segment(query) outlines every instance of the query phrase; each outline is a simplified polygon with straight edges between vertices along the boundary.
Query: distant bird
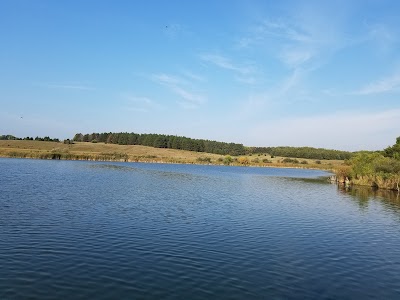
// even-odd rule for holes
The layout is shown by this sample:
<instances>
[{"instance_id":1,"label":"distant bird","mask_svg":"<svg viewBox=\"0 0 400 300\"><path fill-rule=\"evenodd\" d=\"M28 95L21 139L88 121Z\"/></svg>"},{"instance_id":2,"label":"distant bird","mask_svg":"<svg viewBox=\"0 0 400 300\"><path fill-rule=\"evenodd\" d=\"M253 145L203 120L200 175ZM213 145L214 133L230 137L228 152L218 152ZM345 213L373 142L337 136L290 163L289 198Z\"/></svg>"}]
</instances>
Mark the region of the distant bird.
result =
<instances>
[{"instance_id":1,"label":"distant bird","mask_svg":"<svg viewBox=\"0 0 400 300\"><path fill-rule=\"evenodd\" d=\"M20 118L23 119L22 115Z\"/></svg>"}]
</instances>

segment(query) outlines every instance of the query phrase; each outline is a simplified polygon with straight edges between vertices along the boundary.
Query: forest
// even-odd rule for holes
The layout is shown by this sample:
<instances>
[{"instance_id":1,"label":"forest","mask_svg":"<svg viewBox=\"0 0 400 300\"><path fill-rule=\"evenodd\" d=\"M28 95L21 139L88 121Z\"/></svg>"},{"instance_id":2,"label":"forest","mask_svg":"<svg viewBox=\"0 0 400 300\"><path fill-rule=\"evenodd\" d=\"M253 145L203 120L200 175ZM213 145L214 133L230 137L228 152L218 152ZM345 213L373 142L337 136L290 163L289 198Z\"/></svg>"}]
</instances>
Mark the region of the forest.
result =
<instances>
[{"instance_id":1,"label":"forest","mask_svg":"<svg viewBox=\"0 0 400 300\"><path fill-rule=\"evenodd\" d=\"M67 139L63 143L80 142L103 143L125 145L140 145L160 148L184 150L234 156L260 154L267 154L271 156L326 160L343 160L352 158L355 153L345 151L308 147L291 147L287 146L273 147L247 147L242 144L222 142L202 139L195 139L181 136L158 134L145 134L121 132L117 133L107 132L109 133L94 133L88 134L76 133L72 140ZM41 137L31 137L19 138L12 135L0 135L0 140L29 140L42 141L59 142L59 138L50 138L49 136Z\"/></svg>"},{"instance_id":2,"label":"forest","mask_svg":"<svg viewBox=\"0 0 400 300\"><path fill-rule=\"evenodd\" d=\"M247 149L241 144L221 142L199 139L195 139L179 136L156 134L148 134L128 133L124 132L118 133L113 133L101 133L83 134L79 133L74 136L73 141L82 142L102 142L111 144L130 145L140 145L158 148L163 148L185 150L191 151L211 153L225 155L232 155L234 156L246 154Z\"/></svg>"},{"instance_id":3,"label":"forest","mask_svg":"<svg viewBox=\"0 0 400 300\"><path fill-rule=\"evenodd\" d=\"M156 134L120 133L113 133L101 133L83 134L79 133L74 136L73 141L82 142L101 142L113 144L128 145L138 145L149 146L157 148L164 148L184 150L236 156L240 155L261 154L268 154L272 156L277 156L325 160L342 160L351 158L353 153L345 151L333 150L320 148L304 147L247 147L242 144L230 143L199 139L194 139L180 136Z\"/></svg>"}]
</instances>

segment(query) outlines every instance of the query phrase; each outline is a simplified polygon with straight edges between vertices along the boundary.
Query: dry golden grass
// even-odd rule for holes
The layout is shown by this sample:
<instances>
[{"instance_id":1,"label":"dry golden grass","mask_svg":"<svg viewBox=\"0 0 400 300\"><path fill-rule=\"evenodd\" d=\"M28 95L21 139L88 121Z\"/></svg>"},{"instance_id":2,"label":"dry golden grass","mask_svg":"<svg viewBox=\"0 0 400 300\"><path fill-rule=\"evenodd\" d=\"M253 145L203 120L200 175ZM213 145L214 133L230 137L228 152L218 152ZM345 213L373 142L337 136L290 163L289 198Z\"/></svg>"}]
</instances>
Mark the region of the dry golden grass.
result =
<instances>
[{"instance_id":1,"label":"dry golden grass","mask_svg":"<svg viewBox=\"0 0 400 300\"><path fill-rule=\"evenodd\" d=\"M6 141L0 140L0 156L7 157L11 156L20 157L23 155L26 157L39 158L40 154L51 153L67 153L75 155L85 155L91 159L95 159L95 155L113 154L117 153L127 155L129 161L149 161L187 163L196 163L199 158L209 157L213 162L224 156L213 154L171 149L163 149L137 145L122 145L98 143L85 143L77 142L73 144L66 144L54 142L32 141ZM21 156L18 155L20 152Z\"/></svg>"},{"instance_id":2,"label":"dry golden grass","mask_svg":"<svg viewBox=\"0 0 400 300\"><path fill-rule=\"evenodd\" d=\"M181 150L156 148L137 145L122 145L98 143L88 143L76 142L73 144L66 144L54 142L32 141L10 141L0 140L0 157L11 157L71 159L84 160L119 160L130 161L153 162L178 163L202 163L223 164L224 155L220 155L200 152L196 152ZM284 167L307 168L326 169L330 170L338 167L342 165L344 161L336 160L322 160L318 163L312 159L296 159L301 163L287 163L281 162L285 157L273 157L262 154L251 155L238 157L233 157L232 165L241 165L271 167Z\"/></svg>"}]
</instances>

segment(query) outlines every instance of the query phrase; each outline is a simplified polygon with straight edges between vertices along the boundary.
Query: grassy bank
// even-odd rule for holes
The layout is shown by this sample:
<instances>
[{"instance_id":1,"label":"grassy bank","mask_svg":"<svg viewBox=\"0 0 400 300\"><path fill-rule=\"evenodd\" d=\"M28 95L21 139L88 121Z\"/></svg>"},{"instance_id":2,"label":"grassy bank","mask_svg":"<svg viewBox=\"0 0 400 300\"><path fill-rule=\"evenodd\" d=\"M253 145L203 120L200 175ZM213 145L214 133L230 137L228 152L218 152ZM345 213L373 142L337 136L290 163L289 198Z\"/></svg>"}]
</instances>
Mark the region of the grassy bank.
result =
<instances>
[{"instance_id":1,"label":"grassy bank","mask_svg":"<svg viewBox=\"0 0 400 300\"><path fill-rule=\"evenodd\" d=\"M268 167L280 167L311 168L316 169L331 170L341 166L344 162L340 160L325 160L299 159L280 157L276 157L264 154L241 156L231 156L181 150L157 148L137 145L124 145L97 143L77 142L73 144L66 144L58 142L51 142L20 140L14 140L8 141L0 140L0 157L44 159L81 160L107 161L145 162L162 163L205 164Z\"/></svg>"},{"instance_id":2,"label":"grassy bank","mask_svg":"<svg viewBox=\"0 0 400 300\"><path fill-rule=\"evenodd\" d=\"M337 177L337 181L341 183L345 183L347 177L351 185L368 187L398 191L400 191L400 174L392 173L381 172L374 170L367 172L361 172L357 173L357 168L355 168L353 164L349 166L341 166L334 169Z\"/></svg>"},{"instance_id":3,"label":"grassy bank","mask_svg":"<svg viewBox=\"0 0 400 300\"><path fill-rule=\"evenodd\" d=\"M352 183L356 185L368 186L376 188L394 190L399 191L400 189L400 175L393 174L387 175L383 175L380 174L376 175L372 175L360 176L357 178L352 179Z\"/></svg>"}]
</instances>

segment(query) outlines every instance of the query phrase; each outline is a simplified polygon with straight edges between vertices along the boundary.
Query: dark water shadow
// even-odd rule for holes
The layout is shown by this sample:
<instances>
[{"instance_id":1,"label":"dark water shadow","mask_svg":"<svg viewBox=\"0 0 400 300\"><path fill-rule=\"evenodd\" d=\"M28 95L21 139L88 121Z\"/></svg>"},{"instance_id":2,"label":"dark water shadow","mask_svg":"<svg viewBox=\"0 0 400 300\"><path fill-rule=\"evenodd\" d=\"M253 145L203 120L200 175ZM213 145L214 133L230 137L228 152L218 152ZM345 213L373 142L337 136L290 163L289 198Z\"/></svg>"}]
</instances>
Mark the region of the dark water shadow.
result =
<instances>
[{"instance_id":1,"label":"dark water shadow","mask_svg":"<svg viewBox=\"0 0 400 300\"><path fill-rule=\"evenodd\" d=\"M318 176L320 177L308 178L299 178L285 177L286 180L292 181L309 183L318 184L329 184L329 177L327 176Z\"/></svg>"},{"instance_id":2,"label":"dark water shadow","mask_svg":"<svg viewBox=\"0 0 400 300\"><path fill-rule=\"evenodd\" d=\"M139 173L152 176L156 176L170 179L185 180L192 180L206 178L206 176L197 174L186 173L174 171L155 169L149 169L137 167L133 165L121 165L106 163L97 163L95 164L89 164L87 167L91 169L106 170L110 170L122 172L135 173Z\"/></svg>"}]
</instances>

